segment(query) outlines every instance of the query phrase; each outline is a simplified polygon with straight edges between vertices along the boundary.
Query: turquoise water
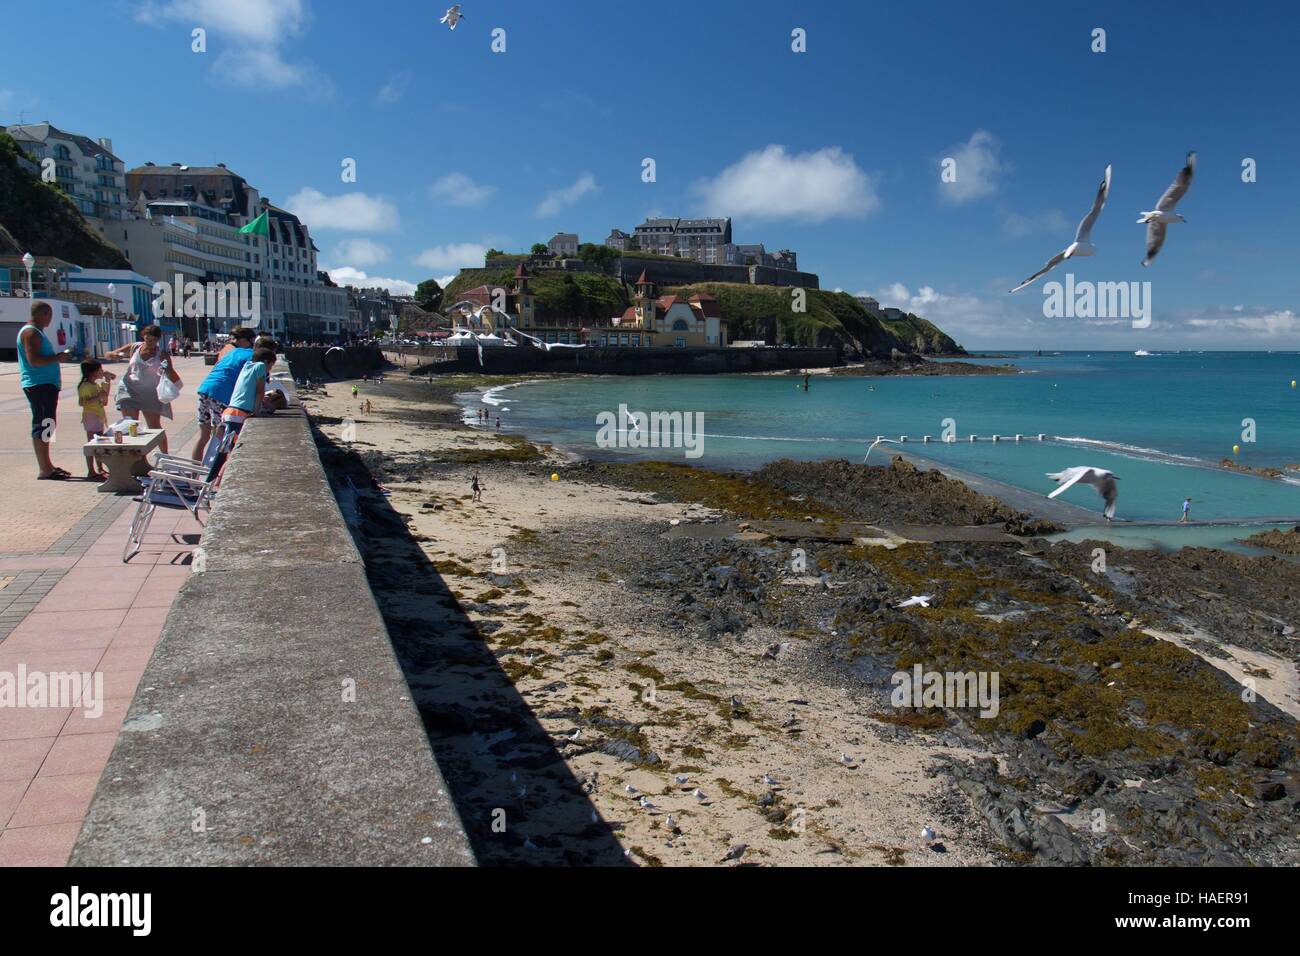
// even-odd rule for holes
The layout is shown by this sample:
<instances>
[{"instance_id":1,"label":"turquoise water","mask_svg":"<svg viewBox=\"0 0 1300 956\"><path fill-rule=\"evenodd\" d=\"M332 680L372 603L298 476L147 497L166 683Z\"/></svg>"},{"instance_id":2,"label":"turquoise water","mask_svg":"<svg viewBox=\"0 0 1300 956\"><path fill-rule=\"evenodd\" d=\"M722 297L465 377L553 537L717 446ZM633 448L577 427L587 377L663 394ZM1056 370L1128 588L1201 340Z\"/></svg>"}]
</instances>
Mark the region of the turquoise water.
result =
<instances>
[{"instance_id":1,"label":"turquoise water","mask_svg":"<svg viewBox=\"0 0 1300 956\"><path fill-rule=\"evenodd\" d=\"M1044 495L1056 486L1044 474L1079 464L1109 469L1121 477L1117 517L1141 521L1178 519L1184 496L1193 498L1193 519L1300 518L1300 479L1272 480L1229 472L1215 465L1239 444L1238 463L1259 467L1300 463L1300 390L1290 386L1300 375L1300 353L1189 352L1153 354L1071 352L1041 358L1030 354L983 360L988 364L1014 363L1023 373L1003 376L851 378L814 377L806 394L795 377L776 376L577 377L529 383L494 391L485 398L500 413L503 427L593 458L628 455L688 461L681 450L597 448L597 414L626 404L631 411L703 412L704 454L690 463L719 468L753 468L776 458L860 460L874 436L934 436L932 444L908 443L910 452ZM1091 487L1079 485L1064 493L1063 499L1099 513L1102 501ZM1048 434L1048 442L967 442L969 434L1006 436ZM957 443L938 443L946 418L955 420ZM1243 440L1243 419L1255 422L1255 442ZM893 446L883 445L871 454L883 461Z\"/></svg>"}]
</instances>

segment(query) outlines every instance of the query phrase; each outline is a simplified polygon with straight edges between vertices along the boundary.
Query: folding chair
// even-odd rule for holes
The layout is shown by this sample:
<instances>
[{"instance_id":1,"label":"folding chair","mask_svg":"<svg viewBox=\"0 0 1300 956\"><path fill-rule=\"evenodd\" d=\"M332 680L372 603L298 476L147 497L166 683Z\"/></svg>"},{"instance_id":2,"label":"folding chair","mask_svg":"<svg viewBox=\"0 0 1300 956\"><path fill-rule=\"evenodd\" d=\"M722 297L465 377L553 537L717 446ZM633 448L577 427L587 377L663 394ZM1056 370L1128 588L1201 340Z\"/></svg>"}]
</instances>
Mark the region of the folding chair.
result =
<instances>
[{"instance_id":1,"label":"folding chair","mask_svg":"<svg viewBox=\"0 0 1300 956\"><path fill-rule=\"evenodd\" d=\"M141 548L154 513L158 507L187 509L198 521L200 509L210 510L211 502L216 495L225 463L238 437L234 432L227 432L221 439L210 442L202 462L168 455L160 456L156 465L141 481L143 488L123 553L123 563L128 562Z\"/></svg>"}]
</instances>

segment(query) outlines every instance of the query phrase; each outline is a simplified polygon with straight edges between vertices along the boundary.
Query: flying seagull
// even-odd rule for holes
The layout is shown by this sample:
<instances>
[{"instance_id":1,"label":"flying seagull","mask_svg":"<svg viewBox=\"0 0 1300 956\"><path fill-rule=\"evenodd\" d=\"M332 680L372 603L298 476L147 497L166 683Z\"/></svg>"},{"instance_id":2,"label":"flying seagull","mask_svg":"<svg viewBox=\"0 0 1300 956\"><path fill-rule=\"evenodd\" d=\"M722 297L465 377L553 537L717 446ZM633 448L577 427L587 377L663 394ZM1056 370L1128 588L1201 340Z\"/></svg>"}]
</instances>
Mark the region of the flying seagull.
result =
<instances>
[{"instance_id":1,"label":"flying seagull","mask_svg":"<svg viewBox=\"0 0 1300 956\"><path fill-rule=\"evenodd\" d=\"M913 596L897 605L895 609L901 609L916 606L928 608L934 599L934 595L925 595Z\"/></svg>"},{"instance_id":2,"label":"flying seagull","mask_svg":"<svg viewBox=\"0 0 1300 956\"><path fill-rule=\"evenodd\" d=\"M1044 267L1009 292L1014 293L1029 285L1068 258L1091 256L1097 251L1091 241L1092 230L1106 202L1111 182L1111 166L1108 164L1089 213L1079 223L1074 241L1061 252L1048 261Z\"/></svg>"},{"instance_id":3,"label":"flying seagull","mask_svg":"<svg viewBox=\"0 0 1300 956\"><path fill-rule=\"evenodd\" d=\"M879 444L885 442L897 444L901 444L902 443L895 440L884 438L877 438L869 447L863 461L864 465L866 463L871 451Z\"/></svg>"},{"instance_id":4,"label":"flying seagull","mask_svg":"<svg viewBox=\"0 0 1300 956\"><path fill-rule=\"evenodd\" d=\"M1075 466L1058 473L1048 473L1047 476L1058 482L1059 487L1049 494L1048 498L1055 498L1077 483L1092 484L1105 501L1104 515L1108 523L1113 519L1118 492L1117 483L1120 478L1108 470L1084 466Z\"/></svg>"},{"instance_id":5,"label":"flying seagull","mask_svg":"<svg viewBox=\"0 0 1300 956\"><path fill-rule=\"evenodd\" d=\"M1146 255L1141 264L1145 267L1150 265L1164 244L1168 224L1174 222L1187 222L1184 216L1174 213L1174 208L1187 192L1191 184L1195 170L1196 154L1193 150L1187 154L1186 164L1179 172L1172 183L1158 201L1155 210L1142 212L1137 224L1147 224L1146 241Z\"/></svg>"},{"instance_id":6,"label":"flying seagull","mask_svg":"<svg viewBox=\"0 0 1300 956\"><path fill-rule=\"evenodd\" d=\"M450 30L455 30L459 21L465 17L461 10L461 4L457 3L452 5L446 12L439 22L448 24Z\"/></svg>"}]
</instances>

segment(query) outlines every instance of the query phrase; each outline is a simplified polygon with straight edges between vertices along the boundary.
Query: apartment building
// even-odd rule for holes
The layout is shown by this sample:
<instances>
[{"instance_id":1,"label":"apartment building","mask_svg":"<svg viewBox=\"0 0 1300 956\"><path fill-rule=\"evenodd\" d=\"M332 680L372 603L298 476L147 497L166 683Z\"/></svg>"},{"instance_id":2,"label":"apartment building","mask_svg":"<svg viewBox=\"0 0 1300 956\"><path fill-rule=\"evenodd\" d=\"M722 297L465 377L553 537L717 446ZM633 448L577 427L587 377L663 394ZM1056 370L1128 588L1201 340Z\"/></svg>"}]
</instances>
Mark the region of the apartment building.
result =
<instances>
[{"instance_id":1,"label":"apartment building","mask_svg":"<svg viewBox=\"0 0 1300 956\"><path fill-rule=\"evenodd\" d=\"M725 264L725 248L732 242L731 218L686 219L674 218L652 218L635 227L633 237L642 251L691 259L708 264Z\"/></svg>"},{"instance_id":2,"label":"apartment building","mask_svg":"<svg viewBox=\"0 0 1300 956\"><path fill-rule=\"evenodd\" d=\"M123 217L127 201L124 163L113 153L111 140L105 138L93 139L86 136L61 130L47 121L42 123L10 125L4 128L15 140L31 162L36 166L35 174L44 177L47 159L52 161L53 181L67 193L83 216L91 220L113 220Z\"/></svg>"}]
</instances>

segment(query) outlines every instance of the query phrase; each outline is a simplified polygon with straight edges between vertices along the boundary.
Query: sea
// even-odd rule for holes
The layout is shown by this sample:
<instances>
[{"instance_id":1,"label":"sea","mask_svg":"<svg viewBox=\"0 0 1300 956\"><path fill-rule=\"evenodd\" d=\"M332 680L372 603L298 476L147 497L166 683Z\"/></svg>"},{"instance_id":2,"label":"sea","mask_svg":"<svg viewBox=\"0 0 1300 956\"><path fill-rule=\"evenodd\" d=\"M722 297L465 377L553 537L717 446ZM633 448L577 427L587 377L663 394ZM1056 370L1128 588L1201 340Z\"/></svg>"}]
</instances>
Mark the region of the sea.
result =
<instances>
[{"instance_id":1,"label":"sea","mask_svg":"<svg viewBox=\"0 0 1300 956\"><path fill-rule=\"evenodd\" d=\"M1224 469L1224 458L1249 468L1300 466L1300 352L1050 352L1027 351L963 360L978 364L1015 365L1016 374L964 376L813 376L806 393L800 375L579 376L518 383L465 398L466 407L486 403L501 420L503 431L521 433L581 457L677 460L707 468L751 470L777 458L862 460L876 436L913 438L903 447L912 455L1045 496L1057 486L1046 474L1082 464L1111 470L1120 478L1117 520L1109 535L1128 544L1167 547L1189 545L1234 546L1242 524L1288 527L1300 519L1300 471L1276 480ZM699 458L688 458L685 449L600 447L600 413L617 413L622 404L630 411L701 413L703 441ZM1079 484L1061 498L1100 514L1102 501L1092 487ZM1169 528L1180 517L1184 498L1192 498L1194 526ZM898 446L883 443L871 451L870 462L884 463Z\"/></svg>"}]
</instances>

